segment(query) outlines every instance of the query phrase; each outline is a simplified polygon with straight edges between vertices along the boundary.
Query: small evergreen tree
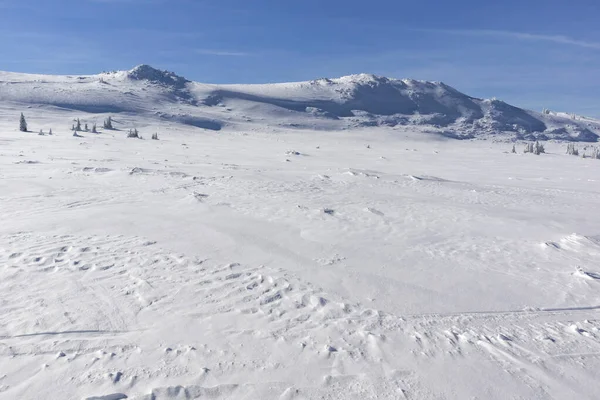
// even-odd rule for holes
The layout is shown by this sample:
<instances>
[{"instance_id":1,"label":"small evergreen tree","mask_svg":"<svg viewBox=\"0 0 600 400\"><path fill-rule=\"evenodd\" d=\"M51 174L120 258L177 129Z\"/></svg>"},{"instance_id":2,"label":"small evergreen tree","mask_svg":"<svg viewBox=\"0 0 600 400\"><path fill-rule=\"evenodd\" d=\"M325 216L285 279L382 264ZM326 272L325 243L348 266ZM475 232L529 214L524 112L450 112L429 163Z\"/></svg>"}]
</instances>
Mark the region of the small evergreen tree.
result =
<instances>
[{"instance_id":1,"label":"small evergreen tree","mask_svg":"<svg viewBox=\"0 0 600 400\"><path fill-rule=\"evenodd\" d=\"M87 133L89 130L88 125L89 124L85 123L84 129Z\"/></svg>"},{"instance_id":2,"label":"small evergreen tree","mask_svg":"<svg viewBox=\"0 0 600 400\"><path fill-rule=\"evenodd\" d=\"M23 113L21 113L20 118L20 128L19 128L21 132L27 132L28 130L27 123Z\"/></svg>"},{"instance_id":3,"label":"small evergreen tree","mask_svg":"<svg viewBox=\"0 0 600 400\"><path fill-rule=\"evenodd\" d=\"M41 130L40 128L39 135L44 135L42 128Z\"/></svg>"},{"instance_id":4,"label":"small evergreen tree","mask_svg":"<svg viewBox=\"0 0 600 400\"><path fill-rule=\"evenodd\" d=\"M533 152L535 155L539 155L545 153L545 149L543 145L537 141L536 141L534 146L533 148Z\"/></svg>"},{"instance_id":5,"label":"small evergreen tree","mask_svg":"<svg viewBox=\"0 0 600 400\"><path fill-rule=\"evenodd\" d=\"M104 129L112 130L113 128L112 122L112 118L110 116L105 120L103 125Z\"/></svg>"},{"instance_id":6,"label":"small evergreen tree","mask_svg":"<svg viewBox=\"0 0 600 400\"><path fill-rule=\"evenodd\" d=\"M48 134L51 135L53 135L52 129L50 129Z\"/></svg>"},{"instance_id":7,"label":"small evergreen tree","mask_svg":"<svg viewBox=\"0 0 600 400\"><path fill-rule=\"evenodd\" d=\"M92 133L98 133L97 131L97 127L95 122L92 127Z\"/></svg>"},{"instance_id":8,"label":"small evergreen tree","mask_svg":"<svg viewBox=\"0 0 600 400\"><path fill-rule=\"evenodd\" d=\"M160 140L158 139L158 135L157 133L153 133L155 134L152 134L152 140Z\"/></svg>"},{"instance_id":9,"label":"small evergreen tree","mask_svg":"<svg viewBox=\"0 0 600 400\"><path fill-rule=\"evenodd\" d=\"M517 153L515 145L513 143L512 151L510 152L514 154Z\"/></svg>"},{"instance_id":10,"label":"small evergreen tree","mask_svg":"<svg viewBox=\"0 0 600 400\"><path fill-rule=\"evenodd\" d=\"M79 118L77 118L76 122L75 131L81 131L81 124Z\"/></svg>"}]
</instances>

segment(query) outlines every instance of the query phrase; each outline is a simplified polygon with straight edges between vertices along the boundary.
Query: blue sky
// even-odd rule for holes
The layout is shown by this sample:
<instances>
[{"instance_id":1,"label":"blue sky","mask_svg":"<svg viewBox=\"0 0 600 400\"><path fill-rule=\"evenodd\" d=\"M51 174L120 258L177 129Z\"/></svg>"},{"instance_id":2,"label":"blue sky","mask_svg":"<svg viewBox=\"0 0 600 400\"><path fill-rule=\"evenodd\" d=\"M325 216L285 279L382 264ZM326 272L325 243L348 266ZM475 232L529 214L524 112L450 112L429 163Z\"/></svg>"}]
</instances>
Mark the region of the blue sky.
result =
<instances>
[{"instance_id":1,"label":"blue sky","mask_svg":"<svg viewBox=\"0 0 600 400\"><path fill-rule=\"evenodd\" d=\"M64 74L90 74L105 70L128 69L142 63L174 71L192 80L214 83L249 83L303 80L365 72L399 78L440 80L468 94L479 97L496 97L516 105L539 110L544 107L600 117L600 2L596 0L530 0L478 1L304 0L0 0L0 70Z\"/></svg>"}]
</instances>

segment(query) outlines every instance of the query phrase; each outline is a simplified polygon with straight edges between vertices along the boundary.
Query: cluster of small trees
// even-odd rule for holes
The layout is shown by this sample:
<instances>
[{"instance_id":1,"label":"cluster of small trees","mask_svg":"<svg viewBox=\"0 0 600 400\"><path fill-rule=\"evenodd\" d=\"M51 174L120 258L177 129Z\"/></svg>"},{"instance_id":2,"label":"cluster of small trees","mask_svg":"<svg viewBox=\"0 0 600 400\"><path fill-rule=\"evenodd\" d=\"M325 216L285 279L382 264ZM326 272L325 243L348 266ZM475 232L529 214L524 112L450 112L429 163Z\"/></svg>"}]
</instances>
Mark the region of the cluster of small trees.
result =
<instances>
[{"instance_id":1,"label":"cluster of small trees","mask_svg":"<svg viewBox=\"0 0 600 400\"><path fill-rule=\"evenodd\" d=\"M75 132L83 131L87 132L91 132L90 131L88 124L89 123L85 123L83 129L82 128L80 119L78 117L75 124L73 124L71 130ZM91 131L93 133L98 133L96 124L95 122L92 126Z\"/></svg>"},{"instance_id":2,"label":"cluster of small trees","mask_svg":"<svg viewBox=\"0 0 600 400\"><path fill-rule=\"evenodd\" d=\"M136 128L132 129L131 129L128 131L127 138L133 138L144 139ZM151 137L152 140L159 140L158 137L158 133L154 133Z\"/></svg>"},{"instance_id":3,"label":"cluster of small trees","mask_svg":"<svg viewBox=\"0 0 600 400\"><path fill-rule=\"evenodd\" d=\"M527 143L525 144L524 153L531 153L537 155L539 155L545 153L545 149L543 144L542 144L538 141L534 142L536 143ZM516 146L514 143L512 148L511 153L515 154L517 153Z\"/></svg>"},{"instance_id":4,"label":"cluster of small trees","mask_svg":"<svg viewBox=\"0 0 600 400\"><path fill-rule=\"evenodd\" d=\"M578 156L579 154L579 152L577 148L574 143L569 143L567 146L566 154L571 155Z\"/></svg>"},{"instance_id":5,"label":"cluster of small trees","mask_svg":"<svg viewBox=\"0 0 600 400\"><path fill-rule=\"evenodd\" d=\"M27 122L23 113L21 113L20 117L19 126L19 130L22 132L29 132ZM45 135L43 129L40 129L38 134L41 135ZM49 129L48 135L53 135L52 129Z\"/></svg>"},{"instance_id":6,"label":"cluster of small trees","mask_svg":"<svg viewBox=\"0 0 600 400\"><path fill-rule=\"evenodd\" d=\"M591 148L591 154L589 155L586 153L587 147L586 145L581 153L581 157L584 158L600 159L600 148L593 146ZM574 143L570 143L567 145L567 149L566 154L577 156L579 156L580 152L578 148L576 147Z\"/></svg>"},{"instance_id":7,"label":"cluster of small trees","mask_svg":"<svg viewBox=\"0 0 600 400\"><path fill-rule=\"evenodd\" d=\"M87 123L83 123L83 129L81 121L78 117L70 129L74 132L73 136L82 137L77 133L83 131L87 132L98 133L96 123L92 123L91 131ZM28 132L28 127L27 122L23 113L22 112L20 116L19 129L22 132ZM135 129L130 129L127 135L128 138L136 138L143 139L136 127ZM108 118L104 120L103 125L104 129L113 130L113 124L112 117L109 116ZM158 140L158 133L155 133L150 137L154 140ZM39 135L44 135L44 131L40 128ZM52 135L52 129L51 128L47 134Z\"/></svg>"},{"instance_id":8,"label":"cluster of small trees","mask_svg":"<svg viewBox=\"0 0 600 400\"><path fill-rule=\"evenodd\" d=\"M94 133L98 133L96 123L92 123L91 131L87 123L85 123L82 129L82 124L79 118L77 118L71 128L71 130L75 132L75 134L80 131L90 132ZM28 125L25 117L23 113L21 113L19 123L19 130L22 132L28 132ZM44 135L44 130L40 128L39 135ZM111 119L109 116L108 120L111 127L112 127ZM52 129L49 129L48 135L52 135Z\"/></svg>"},{"instance_id":9,"label":"cluster of small trees","mask_svg":"<svg viewBox=\"0 0 600 400\"><path fill-rule=\"evenodd\" d=\"M95 123L92 124L91 131L87 123L84 124L83 128L82 128L81 122L79 118L77 118L71 129L72 130L76 132L82 131L95 133L99 133L97 129L97 124ZM108 118L104 120L103 124L103 128L107 130L114 130L112 117L109 116Z\"/></svg>"},{"instance_id":10,"label":"cluster of small trees","mask_svg":"<svg viewBox=\"0 0 600 400\"><path fill-rule=\"evenodd\" d=\"M567 143L566 154L570 155L577 156L581 155L582 158L600 159L600 148L595 146L591 146L591 154L587 154L588 147L584 147L582 152L578 149L575 143ZM538 140L534 143L526 143L524 153L531 153L537 155L545 153L545 149L543 145ZM513 153L517 153L514 143L511 152Z\"/></svg>"},{"instance_id":11,"label":"cluster of small trees","mask_svg":"<svg viewBox=\"0 0 600 400\"><path fill-rule=\"evenodd\" d=\"M138 130L134 128L135 129L130 129L127 135L127 138L137 138L141 139L142 138L139 134Z\"/></svg>"},{"instance_id":12,"label":"cluster of small trees","mask_svg":"<svg viewBox=\"0 0 600 400\"><path fill-rule=\"evenodd\" d=\"M524 153L531 153L537 155L539 155L545 153L545 149L543 145L538 141L534 142L536 143L527 143L524 150ZM513 145L513 149L514 151L514 147Z\"/></svg>"}]
</instances>

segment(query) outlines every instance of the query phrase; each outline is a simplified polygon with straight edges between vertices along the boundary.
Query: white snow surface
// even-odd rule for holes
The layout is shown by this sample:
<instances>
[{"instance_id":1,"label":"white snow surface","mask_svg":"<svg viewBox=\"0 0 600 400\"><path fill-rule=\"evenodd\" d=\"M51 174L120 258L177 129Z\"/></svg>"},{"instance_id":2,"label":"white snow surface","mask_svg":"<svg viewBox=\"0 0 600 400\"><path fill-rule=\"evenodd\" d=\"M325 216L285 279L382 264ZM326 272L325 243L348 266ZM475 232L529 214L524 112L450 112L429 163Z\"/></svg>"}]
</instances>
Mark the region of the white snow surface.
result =
<instances>
[{"instance_id":1,"label":"white snow surface","mask_svg":"<svg viewBox=\"0 0 600 400\"><path fill-rule=\"evenodd\" d=\"M343 121L319 116L300 117L275 105L237 98L222 106L199 106L197 92L216 93L213 87L173 79L170 89L120 73L78 79L1 73L0 92L0 399L154 399L596 399L600 390L600 213L600 160L567 156L564 143L548 142L543 156L510 152L512 144L487 140L454 140L418 126L342 128ZM365 74L313 84L219 87L232 92L282 99L288 90L314 100L311 88L375 79ZM69 131L74 118L99 126L100 134ZM315 128L288 126L303 118L322 121ZM197 123L219 123L220 131L190 126L191 115ZM18 132L19 113L24 112L31 132ZM112 114L116 130L102 130L101 121ZM125 138L129 128L138 128L144 140ZM100 110L108 104L121 110ZM333 96L317 90L324 100ZM149 140L156 131L160 140Z\"/></svg>"}]
</instances>

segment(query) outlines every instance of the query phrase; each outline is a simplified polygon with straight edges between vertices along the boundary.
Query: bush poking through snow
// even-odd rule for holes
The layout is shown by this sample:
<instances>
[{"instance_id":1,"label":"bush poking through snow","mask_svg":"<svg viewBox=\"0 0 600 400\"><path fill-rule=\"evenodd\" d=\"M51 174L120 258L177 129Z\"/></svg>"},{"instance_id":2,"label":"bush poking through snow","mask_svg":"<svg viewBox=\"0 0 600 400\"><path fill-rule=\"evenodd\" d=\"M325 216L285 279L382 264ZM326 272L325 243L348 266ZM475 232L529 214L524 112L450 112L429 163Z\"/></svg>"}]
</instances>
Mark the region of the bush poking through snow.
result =
<instances>
[{"instance_id":1,"label":"bush poking through snow","mask_svg":"<svg viewBox=\"0 0 600 400\"><path fill-rule=\"evenodd\" d=\"M20 126L19 130L22 132L26 132L28 131L27 124L26 120L23 113L21 113L20 118Z\"/></svg>"},{"instance_id":2,"label":"bush poking through snow","mask_svg":"<svg viewBox=\"0 0 600 400\"><path fill-rule=\"evenodd\" d=\"M513 143L513 146L511 152L511 153L515 154L517 153L515 145Z\"/></svg>"},{"instance_id":3,"label":"bush poking through snow","mask_svg":"<svg viewBox=\"0 0 600 400\"><path fill-rule=\"evenodd\" d=\"M566 154L571 155L578 156L579 154L579 152L574 143L570 143L567 145L567 149Z\"/></svg>"},{"instance_id":4,"label":"bush poking through snow","mask_svg":"<svg viewBox=\"0 0 600 400\"><path fill-rule=\"evenodd\" d=\"M157 133L153 133L155 134L152 134L152 140L160 140L158 139L158 135Z\"/></svg>"}]
</instances>

